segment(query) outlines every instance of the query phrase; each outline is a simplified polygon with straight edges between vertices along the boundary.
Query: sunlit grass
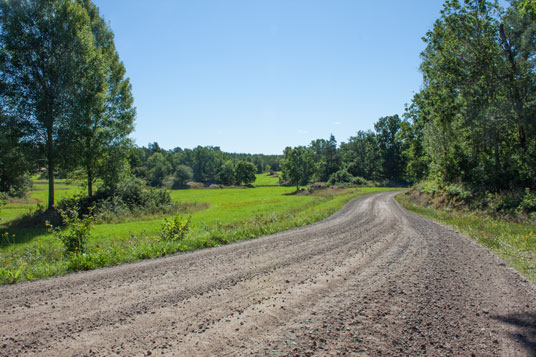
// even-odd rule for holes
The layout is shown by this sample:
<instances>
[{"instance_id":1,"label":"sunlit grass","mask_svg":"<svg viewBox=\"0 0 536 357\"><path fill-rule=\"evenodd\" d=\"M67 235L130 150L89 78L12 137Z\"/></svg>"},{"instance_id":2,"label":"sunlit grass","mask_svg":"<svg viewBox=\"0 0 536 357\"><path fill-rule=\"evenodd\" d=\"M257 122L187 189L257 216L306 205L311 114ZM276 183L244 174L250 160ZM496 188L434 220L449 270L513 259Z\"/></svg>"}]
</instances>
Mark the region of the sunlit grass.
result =
<instances>
[{"instance_id":1,"label":"sunlit grass","mask_svg":"<svg viewBox=\"0 0 536 357\"><path fill-rule=\"evenodd\" d=\"M311 195L288 195L295 190L293 187L273 186L269 187L218 189L195 189L170 191L173 200L185 202L204 202L206 208L191 214L191 231L184 240L177 242L163 242L159 237L163 216L157 216L120 223L95 225L88 246L88 252L85 258L91 268L106 266L230 243L309 224L327 217L339 209L350 200L361 195L392 189L374 188L323 190ZM8 283L25 280L30 280L67 273L70 269L70 260L63 255L63 248L57 239L43 228L18 228L15 232L5 232L0 247L0 283ZM70 189L73 195L80 188L75 186Z\"/></svg>"},{"instance_id":2,"label":"sunlit grass","mask_svg":"<svg viewBox=\"0 0 536 357\"><path fill-rule=\"evenodd\" d=\"M256 174L256 180L254 184L256 186L279 185L279 178L276 173L276 175L271 175L268 173L264 173L262 174Z\"/></svg>"},{"instance_id":3,"label":"sunlit grass","mask_svg":"<svg viewBox=\"0 0 536 357\"><path fill-rule=\"evenodd\" d=\"M464 234L474 239L481 244L487 247L536 284L536 228L534 225L513 223L499 219L495 219L478 212L473 213L438 210L431 208L419 206L412 202L407 195L402 194L397 196L397 201L407 209L425 217L452 227Z\"/></svg>"}]
</instances>

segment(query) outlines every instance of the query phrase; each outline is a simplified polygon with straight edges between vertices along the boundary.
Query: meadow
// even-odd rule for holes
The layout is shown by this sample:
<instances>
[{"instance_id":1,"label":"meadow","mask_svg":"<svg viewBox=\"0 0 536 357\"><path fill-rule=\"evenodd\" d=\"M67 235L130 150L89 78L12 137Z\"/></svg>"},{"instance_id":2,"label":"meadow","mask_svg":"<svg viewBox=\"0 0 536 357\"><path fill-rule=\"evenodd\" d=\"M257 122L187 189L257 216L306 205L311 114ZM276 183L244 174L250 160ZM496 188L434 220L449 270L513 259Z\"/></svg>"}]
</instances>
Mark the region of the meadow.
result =
<instances>
[{"instance_id":1,"label":"meadow","mask_svg":"<svg viewBox=\"0 0 536 357\"><path fill-rule=\"evenodd\" d=\"M321 190L308 194L292 194L295 188L279 186L277 177L257 174L256 187L248 188L201 189L174 190L169 192L173 200L193 204L199 208L191 212L183 212L181 220L190 219L190 228L183 240L171 241L162 239L161 229L165 216L140 217L117 223L94 224L86 253L75 258L65 255L61 242L44 227L24 227L8 228L10 222L46 203L48 188L45 181L34 180L34 185L26 200L10 201L0 212L0 232L1 236L0 255L0 283L4 284L55 276L78 270L87 270L129 262L226 244L309 224L327 217L338 210L351 199L363 195L393 189L379 188L333 188ZM56 187L56 200L82 193L83 187L75 183L58 180Z\"/></svg>"}]
</instances>

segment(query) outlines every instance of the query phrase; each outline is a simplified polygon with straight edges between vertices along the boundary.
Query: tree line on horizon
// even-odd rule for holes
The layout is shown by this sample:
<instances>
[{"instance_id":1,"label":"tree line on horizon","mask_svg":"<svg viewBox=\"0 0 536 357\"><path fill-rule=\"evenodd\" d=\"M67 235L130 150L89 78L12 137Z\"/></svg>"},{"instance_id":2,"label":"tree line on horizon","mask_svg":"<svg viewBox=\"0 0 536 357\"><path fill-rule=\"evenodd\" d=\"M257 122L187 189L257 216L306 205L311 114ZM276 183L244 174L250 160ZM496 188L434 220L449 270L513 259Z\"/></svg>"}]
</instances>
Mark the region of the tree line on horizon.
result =
<instances>
[{"instance_id":1,"label":"tree line on horizon","mask_svg":"<svg viewBox=\"0 0 536 357\"><path fill-rule=\"evenodd\" d=\"M532 191L536 189L536 0L510 0L508 8L501 8L497 1L479 0L446 0L439 18L423 38L427 48L421 53L422 62L420 68L423 75L423 85L407 107L402 120L386 117L389 122L381 125L385 128L377 133L360 132L346 144L341 144L339 158L343 161L339 177L351 182L354 175L371 180L382 178L391 181L413 183L428 179L435 182L439 188L457 184L472 194L479 195L509 191ZM311 147L286 148L283 167L290 166L289 175L295 184L309 182L313 176L311 163L315 149ZM336 172L332 166L326 170L332 174Z\"/></svg>"},{"instance_id":2,"label":"tree line on horizon","mask_svg":"<svg viewBox=\"0 0 536 357\"><path fill-rule=\"evenodd\" d=\"M131 86L114 44L112 32L91 0L11 1L0 1L0 193L22 194L28 182L28 175L45 166L49 185L49 209L54 207L54 178L64 176L83 178L92 197L95 181L111 191L122 180L137 176L153 187L182 187L189 181L230 185L251 183L255 173L282 171L281 181L297 186L314 182L327 182L333 184L409 184L431 179L440 187L456 184L476 192L498 192L524 189L536 191L536 0L511 0L505 9L492 0L446 0L439 18L423 38L426 48L421 54L422 87L415 95L403 114L379 118L372 131L360 131L338 146L335 137L314 140L308 146L286 147L282 155L260 155L225 153L219 147L201 146L191 149L163 150L156 142L140 148L128 138L134 128L135 111Z\"/></svg>"}]
</instances>

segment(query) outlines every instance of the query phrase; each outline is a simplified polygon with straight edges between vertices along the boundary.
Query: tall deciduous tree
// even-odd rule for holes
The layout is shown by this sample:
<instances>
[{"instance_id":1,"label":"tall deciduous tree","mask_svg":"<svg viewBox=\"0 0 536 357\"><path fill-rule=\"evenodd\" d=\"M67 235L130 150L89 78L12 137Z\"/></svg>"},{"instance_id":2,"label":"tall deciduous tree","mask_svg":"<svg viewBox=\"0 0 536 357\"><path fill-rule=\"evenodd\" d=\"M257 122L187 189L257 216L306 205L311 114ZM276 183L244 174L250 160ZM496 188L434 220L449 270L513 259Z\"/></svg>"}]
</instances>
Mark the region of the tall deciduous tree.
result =
<instances>
[{"instance_id":1,"label":"tall deciduous tree","mask_svg":"<svg viewBox=\"0 0 536 357\"><path fill-rule=\"evenodd\" d=\"M99 14L98 8L89 0L77 0L76 3L83 7L89 16L94 42L94 53L76 84L75 89L78 94L73 117L66 128L65 137L71 137L73 142L67 143L74 146L73 150L67 150L71 155L69 162L81 167L85 173L89 196L93 195L93 185L96 179L101 178L106 186L112 186L118 181L116 176L121 170L115 166L122 164L127 154L127 149L130 144L128 136L132 131L135 112L129 79L125 77L126 71L115 48L113 32Z\"/></svg>"},{"instance_id":2,"label":"tall deciduous tree","mask_svg":"<svg viewBox=\"0 0 536 357\"><path fill-rule=\"evenodd\" d=\"M45 153L49 182L49 193L48 208L54 207L54 176L59 162L57 147L60 140L59 132L73 114L76 103L73 89L83 72L94 53L94 41L87 12L80 6L70 1L52 0L48 1L0 1L0 81L3 85L2 106L12 115L22 118L31 129L26 134L26 139L37 143Z\"/></svg>"},{"instance_id":3,"label":"tall deciduous tree","mask_svg":"<svg viewBox=\"0 0 536 357\"><path fill-rule=\"evenodd\" d=\"M402 151L402 144L400 139L397 135L400 129L401 121L398 115L394 115L392 116L382 117L374 125L379 150L382 157L383 167L383 173L386 178L392 181L400 181L401 179L405 164L403 160Z\"/></svg>"},{"instance_id":4,"label":"tall deciduous tree","mask_svg":"<svg viewBox=\"0 0 536 357\"><path fill-rule=\"evenodd\" d=\"M374 132L370 131L358 131L356 135L349 138L347 143L341 143L340 149L343 162L346 166L348 172L354 176L362 177L368 180L381 180L383 173L383 159L379 150L376 136Z\"/></svg>"},{"instance_id":5,"label":"tall deciduous tree","mask_svg":"<svg viewBox=\"0 0 536 357\"><path fill-rule=\"evenodd\" d=\"M235 173L235 178L237 183L247 185L252 184L256 178L255 174L257 170L256 165L250 162L244 161L239 161L236 166Z\"/></svg>"},{"instance_id":6,"label":"tall deciduous tree","mask_svg":"<svg viewBox=\"0 0 536 357\"><path fill-rule=\"evenodd\" d=\"M284 151L284 157L282 161L282 179L296 186L297 190L299 189L299 185L307 184L312 176L314 171L313 155L312 150L302 146L299 146L294 148L286 147Z\"/></svg>"},{"instance_id":7,"label":"tall deciduous tree","mask_svg":"<svg viewBox=\"0 0 536 357\"><path fill-rule=\"evenodd\" d=\"M22 142L23 134L23 129L15 118L9 117L3 114L0 107L0 192L15 196L21 196L25 193L29 179L26 174L31 170L36 168L32 162L30 153L32 148L30 144Z\"/></svg>"},{"instance_id":8,"label":"tall deciduous tree","mask_svg":"<svg viewBox=\"0 0 536 357\"><path fill-rule=\"evenodd\" d=\"M522 14L520 1L514 0L505 13L495 1L477 0L454 1L450 0L445 3L442 15L425 37L426 48L422 55L421 69L424 76L424 87L419 96L417 106L421 117L418 124L422 127L424 147L430 163L430 175L442 182L460 182L478 188L497 190L519 186L536 187L536 136L534 116L536 107L535 44L536 23L530 17L530 13Z\"/></svg>"}]
</instances>

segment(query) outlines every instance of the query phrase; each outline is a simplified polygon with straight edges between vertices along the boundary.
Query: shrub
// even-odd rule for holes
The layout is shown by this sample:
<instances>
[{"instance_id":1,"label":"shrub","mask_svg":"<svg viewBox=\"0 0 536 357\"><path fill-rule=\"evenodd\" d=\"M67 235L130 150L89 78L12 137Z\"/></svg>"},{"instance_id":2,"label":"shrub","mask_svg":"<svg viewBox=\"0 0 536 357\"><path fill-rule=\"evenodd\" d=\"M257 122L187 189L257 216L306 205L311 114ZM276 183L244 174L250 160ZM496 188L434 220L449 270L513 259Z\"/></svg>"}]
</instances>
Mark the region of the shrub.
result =
<instances>
[{"instance_id":1,"label":"shrub","mask_svg":"<svg viewBox=\"0 0 536 357\"><path fill-rule=\"evenodd\" d=\"M346 169L342 169L334 173L329 177L328 184L331 185L339 184L344 183L351 183L353 178L353 177Z\"/></svg>"},{"instance_id":2,"label":"shrub","mask_svg":"<svg viewBox=\"0 0 536 357\"><path fill-rule=\"evenodd\" d=\"M76 254L72 255L69 261L68 265L68 269L72 271L84 271L96 269L98 266L93 256L92 255L83 253L84 254Z\"/></svg>"},{"instance_id":3,"label":"shrub","mask_svg":"<svg viewBox=\"0 0 536 357\"><path fill-rule=\"evenodd\" d=\"M536 193L532 192L527 188L525 190L525 194L519 206L520 210L525 212L526 213L536 212Z\"/></svg>"},{"instance_id":4,"label":"shrub","mask_svg":"<svg viewBox=\"0 0 536 357\"><path fill-rule=\"evenodd\" d=\"M371 184L369 181L364 178L359 176L355 176L354 178L353 176L352 182L354 185L361 186L367 186Z\"/></svg>"},{"instance_id":5,"label":"shrub","mask_svg":"<svg viewBox=\"0 0 536 357\"><path fill-rule=\"evenodd\" d=\"M328 181L328 185L345 184L350 184L360 186L365 186L370 184L370 182L363 178L359 176L355 177L345 169L341 169L331 175Z\"/></svg>"},{"instance_id":6,"label":"shrub","mask_svg":"<svg viewBox=\"0 0 536 357\"><path fill-rule=\"evenodd\" d=\"M162 223L160 233L160 238L164 241L175 241L182 240L189 231L190 225L191 215L184 219L178 212L172 220L165 218Z\"/></svg>"},{"instance_id":7,"label":"shrub","mask_svg":"<svg viewBox=\"0 0 536 357\"><path fill-rule=\"evenodd\" d=\"M46 222L50 232L54 234L54 236L60 240L64 247L66 255L74 255L86 253L87 243L91 235L91 231L94 218L91 214L91 207L88 215L82 218L78 218L78 213L76 209L68 210L60 210L59 212L62 218L63 222L67 227L63 230L59 227L55 227L48 222Z\"/></svg>"},{"instance_id":8,"label":"shrub","mask_svg":"<svg viewBox=\"0 0 536 357\"><path fill-rule=\"evenodd\" d=\"M72 198L62 200L58 205L58 209L66 211L70 211L75 210L79 217L87 216L89 212L89 208L94 207L92 212L98 221L111 221L115 220L119 217L125 217L131 215L137 216L146 214L167 213L178 211L178 203L173 203L168 191L151 188L147 188L144 182L137 178L131 177L120 182L113 188L107 188L98 190L92 197L82 196L76 196Z\"/></svg>"}]
</instances>

